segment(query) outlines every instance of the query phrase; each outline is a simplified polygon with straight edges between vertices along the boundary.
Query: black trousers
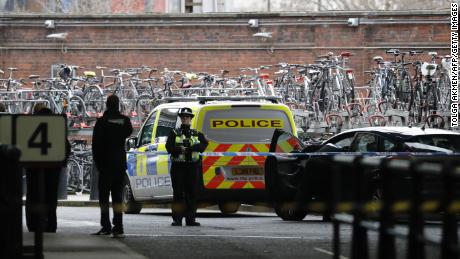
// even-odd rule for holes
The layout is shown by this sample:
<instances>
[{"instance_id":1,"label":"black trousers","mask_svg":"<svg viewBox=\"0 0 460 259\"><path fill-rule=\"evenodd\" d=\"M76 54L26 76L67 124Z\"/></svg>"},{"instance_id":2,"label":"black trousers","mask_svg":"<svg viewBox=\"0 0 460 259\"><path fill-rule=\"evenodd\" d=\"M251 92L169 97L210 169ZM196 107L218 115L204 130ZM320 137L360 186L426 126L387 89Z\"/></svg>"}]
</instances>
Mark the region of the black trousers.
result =
<instances>
[{"instance_id":1,"label":"black trousers","mask_svg":"<svg viewBox=\"0 0 460 259\"><path fill-rule=\"evenodd\" d=\"M57 226L57 215L56 217L58 187L60 174L60 169L46 169L42 171L38 169L27 169L26 174L27 189L25 210L26 216L26 223L28 230L32 232L36 231L39 223L38 218L39 213L42 212L44 221L43 228L44 232L56 232ZM40 203L39 198L40 197L38 184L40 175L43 177L44 186L42 188L44 200Z\"/></svg>"},{"instance_id":2,"label":"black trousers","mask_svg":"<svg viewBox=\"0 0 460 259\"><path fill-rule=\"evenodd\" d=\"M103 170L99 172L98 186L99 190L99 203L101 211L101 216L100 223L103 229L108 230L112 230L112 225L110 221L109 209L110 209L109 195L111 194L112 199L113 213L113 229L119 231L123 231L123 219L122 194L124 178L124 169L117 172L111 171L107 171Z\"/></svg>"},{"instance_id":3,"label":"black trousers","mask_svg":"<svg viewBox=\"0 0 460 259\"><path fill-rule=\"evenodd\" d=\"M195 222L196 214L196 194L197 178L199 163L195 162L196 163L173 162L171 169L171 178L173 190L173 195L172 216L173 220L181 222L183 217L185 217L188 223Z\"/></svg>"}]
</instances>

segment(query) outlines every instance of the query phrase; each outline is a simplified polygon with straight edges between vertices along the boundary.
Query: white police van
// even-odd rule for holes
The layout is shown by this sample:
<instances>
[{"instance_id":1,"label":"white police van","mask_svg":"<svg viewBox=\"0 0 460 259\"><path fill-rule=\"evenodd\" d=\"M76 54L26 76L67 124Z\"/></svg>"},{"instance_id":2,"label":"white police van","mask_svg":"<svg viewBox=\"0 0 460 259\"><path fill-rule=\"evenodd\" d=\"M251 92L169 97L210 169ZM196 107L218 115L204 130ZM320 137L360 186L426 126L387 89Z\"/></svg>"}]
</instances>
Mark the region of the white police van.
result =
<instances>
[{"instance_id":1,"label":"white police van","mask_svg":"<svg viewBox=\"0 0 460 259\"><path fill-rule=\"evenodd\" d=\"M128 166L124 188L124 202L127 213L139 213L143 203L170 203L172 199L172 190L170 174L170 160L165 148L166 140L171 130L180 126L180 121L177 116L178 110L184 107L190 107L194 115L191 127L204 133L210 142L204 152L268 152L272 136L275 129L280 129L297 134L292 114L286 105L278 103L276 97L244 97L207 97L185 98L167 98L172 102L161 104L154 109L143 124L137 136L127 140L128 155L127 160ZM217 204L223 213L229 213L236 212L242 203L249 204L268 201L265 191L264 172L264 164L266 157L260 156L203 156L200 173L198 180L197 197L201 205L208 205Z\"/></svg>"}]
</instances>

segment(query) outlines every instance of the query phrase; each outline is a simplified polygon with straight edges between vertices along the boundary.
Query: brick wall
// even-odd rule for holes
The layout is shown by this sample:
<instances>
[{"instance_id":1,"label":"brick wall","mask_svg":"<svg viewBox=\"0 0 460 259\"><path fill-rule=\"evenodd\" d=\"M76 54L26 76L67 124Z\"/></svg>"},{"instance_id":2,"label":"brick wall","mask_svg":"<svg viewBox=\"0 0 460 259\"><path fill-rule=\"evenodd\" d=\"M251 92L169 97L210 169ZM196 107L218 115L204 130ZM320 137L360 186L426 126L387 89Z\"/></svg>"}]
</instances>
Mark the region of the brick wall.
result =
<instances>
[{"instance_id":1,"label":"brick wall","mask_svg":"<svg viewBox=\"0 0 460 259\"><path fill-rule=\"evenodd\" d=\"M51 64L60 63L74 64L85 66L87 70L95 70L96 65L114 68L122 68L146 65L162 69L167 66L170 70L205 71L216 73L222 69L230 70L232 75L240 74L238 68L274 64L279 62L298 63L312 63L317 55L333 52L350 51L356 54L351 59L351 67L355 69L358 84L363 84L368 80L363 72L372 66L372 56L379 55L388 58L385 54L385 50L390 48L411 49L420 49L446 54L450 54L448 12L420 12L416 14L403 12L383 13L376 12L366 13L330 13L302 14L252 14L186 15L78 16L11 16L0 18L0 69L6 70L7 67L18 67L17 77L25 77L31 74L38 74L44 77L49 76ZM47 34L67 32L68 36L65 41L46 39ZM273 38L264 41L251 35L259 31L272 32ZM260 28L248 28L247 21L253 18L260 18ZM361 24L356 27L347 26L347 19L351 17L359 17ZM48 19L55 19L56 29L46 29L43 22Z\"/></svg>"}]
</instances>

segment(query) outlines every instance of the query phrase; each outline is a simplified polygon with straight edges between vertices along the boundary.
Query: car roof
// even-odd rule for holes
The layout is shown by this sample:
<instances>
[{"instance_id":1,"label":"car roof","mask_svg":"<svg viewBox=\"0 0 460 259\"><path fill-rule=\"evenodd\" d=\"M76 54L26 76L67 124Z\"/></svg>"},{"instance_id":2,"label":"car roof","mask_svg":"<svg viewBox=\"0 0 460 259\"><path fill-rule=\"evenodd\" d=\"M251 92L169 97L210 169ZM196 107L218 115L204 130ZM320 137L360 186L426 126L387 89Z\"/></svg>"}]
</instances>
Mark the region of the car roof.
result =
<instances>
[{"instance_id":1,"label":"car roof","mask_svg":"<svg viewBox=\"0 0 460 259\"><path fill-rule=\"evenodd\" d=\"M385 126L386 127L368 127L352 129L343 132L340 134L344 134L352 132L375 132L382 133L390 135L403 135L408 137L412 136L435 135L460 135L460 133L452 131L440 129L427 128L423 129L420 127L392 127L394 126L389 127Z\"/></svg>"},{"instance_id":2,"label":"car roof","mask_svg":"<svg viewBox=\"0 0 460 259\"><path fill-rule=\"evenodd\" d=\"M193 110L197 108L198 107L200 108L209 106L232 105L239 105L243 106L248 105L268 105L285 106L284 104L278 103L274 103L267 101L208 101L204 103L201 103L197 101L193 101L189 102L174 102L161 104L156 107L157 108L164 108L175 107L173 108L182 107L188 107L193 109Z\"/></svg>"}]
</instances>

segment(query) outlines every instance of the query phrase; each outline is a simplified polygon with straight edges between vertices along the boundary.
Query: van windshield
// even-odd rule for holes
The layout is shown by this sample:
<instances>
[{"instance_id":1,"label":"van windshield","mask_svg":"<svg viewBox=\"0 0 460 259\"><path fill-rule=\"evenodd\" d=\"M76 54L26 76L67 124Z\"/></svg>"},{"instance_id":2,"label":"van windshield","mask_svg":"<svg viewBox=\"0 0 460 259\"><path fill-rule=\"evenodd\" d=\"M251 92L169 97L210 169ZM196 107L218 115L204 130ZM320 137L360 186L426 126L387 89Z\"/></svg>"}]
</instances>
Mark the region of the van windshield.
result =
<instances>
[{"instance_id":1,"label":"van windshield","mask_svg":"<svg viewBox=\"0 0 460 259\"><path fill-rule=\"evenodd\" d=\"M292 127L289 119L285 112L279 110L265 109L261 109L258 107L232 107L232 109L216 110L206 112L203 125L203 131L207 138L220 143L270 143L274 130L278 128L288 132L292 132Z\"/></svg>"}]
</instances>

